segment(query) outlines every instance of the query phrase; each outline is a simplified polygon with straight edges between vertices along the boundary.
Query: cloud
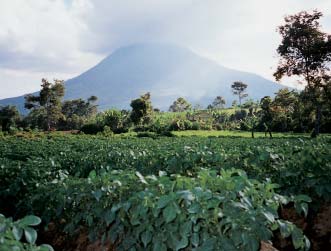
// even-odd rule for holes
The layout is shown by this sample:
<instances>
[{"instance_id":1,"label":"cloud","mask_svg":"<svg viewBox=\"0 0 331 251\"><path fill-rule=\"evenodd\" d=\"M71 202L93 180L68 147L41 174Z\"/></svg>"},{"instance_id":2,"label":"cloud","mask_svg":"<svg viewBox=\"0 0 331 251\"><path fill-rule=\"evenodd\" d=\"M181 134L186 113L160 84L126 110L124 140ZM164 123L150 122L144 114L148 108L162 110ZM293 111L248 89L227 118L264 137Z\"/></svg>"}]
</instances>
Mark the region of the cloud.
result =
<instances>
[{"instance_id":1,"label":"cloud","mask_svg":"<svg viewBox=\"0 0 331 251\"><path fill-rule=\"evenodd\" d=\"M331 6L328 0L281 0L277 1L251 0L232 1L228 0L49 0L11 0L0 2L0 78L5 79L9 83L11 77L14 84L20 81L19 75L26 75L25 81L28 91L31 86L38 87L32 84L36 80L31 76L40 76L52 73L56 75L72 77L95 65L99 61L117 48L138 42L171 42L187 47L224 65L233 68L253 72L271 79L278 60L275 49L281 40L275 28L282 23L285 15L295 13L301 10L320 9L326 16L321 20L325 30L331 30ZM5 85L2 81L0 88Z\"/></svg>"},{"instance_id":2,"label":"cloud","mask_svg":"<svg viewBox=\"0 0 331 251\"><path fill-rule=\"evenodd\" d=\"M73 1L70 8L64 1L56 0L36 0L32 1L16 0L2 2L0 10L0 67L15 69L21 69L35 71L50 71L71 72L81 70L81 68L90 66L91 60L94 64L101 58L97 55L81 51L80 46L80 35L88 28L83 21L84 11L88 11L88 1Z\"/></svg>"}]
</instances>

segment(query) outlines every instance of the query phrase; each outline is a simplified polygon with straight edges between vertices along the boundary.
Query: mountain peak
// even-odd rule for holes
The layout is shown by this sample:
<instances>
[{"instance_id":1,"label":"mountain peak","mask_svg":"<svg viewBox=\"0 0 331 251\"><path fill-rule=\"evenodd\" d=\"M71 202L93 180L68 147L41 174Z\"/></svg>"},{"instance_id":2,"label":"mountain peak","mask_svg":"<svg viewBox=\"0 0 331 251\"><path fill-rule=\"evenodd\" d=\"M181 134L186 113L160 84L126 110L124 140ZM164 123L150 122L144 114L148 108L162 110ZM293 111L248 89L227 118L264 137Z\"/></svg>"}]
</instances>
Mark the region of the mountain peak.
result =
<instances>
[{"instance_id":1,"label":"mountain peak","mask_svg":"<svg viewBox=\"0 0 331 251\"><path fill-rule=\"evenodd\" d=\"M219 65L215 62L200 56L189 49L174 44L156 43L138 43L119 48L91 69L72 79L66 81L66 92L65 99L83 98L87 98L92 95L96 95L99 99L99 104L101 109L105 109L115 107L120 109L124 108L128 108L131 100L146 92L151 92L152 100L155 107L165 110L169 107L173 100L180 96L187 98L190 102L208 105L217 96L223 96L228 105L237 98L232 95L230 87L232 82L240 80L248 84L247 90L250 98L255 99L259 99L267 95L272 96L281 86L274 83L255 74L229 69ZM0 104L15 104L22 108L24 101L23 97L11 99L0 101Z\"/></svg>"}]
</instances>

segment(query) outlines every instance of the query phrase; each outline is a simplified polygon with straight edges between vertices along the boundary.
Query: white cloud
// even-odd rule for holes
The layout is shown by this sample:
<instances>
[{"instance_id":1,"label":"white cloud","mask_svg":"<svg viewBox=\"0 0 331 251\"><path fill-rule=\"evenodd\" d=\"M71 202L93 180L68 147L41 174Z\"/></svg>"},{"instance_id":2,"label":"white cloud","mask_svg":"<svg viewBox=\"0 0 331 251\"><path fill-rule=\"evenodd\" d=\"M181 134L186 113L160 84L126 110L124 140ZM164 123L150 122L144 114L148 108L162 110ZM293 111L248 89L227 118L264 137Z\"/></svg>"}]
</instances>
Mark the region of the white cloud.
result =
<instances>
[{"instance_id":1,"label":"white cloud","mask_svg":"<svg viewBox=\"0 0 331 251\"><path fill-rule=\"evenodd\" d=\"M80 70L84 67L90 66L91 62L94 63L101 59L96 54L81 51L80 46L80 34L87 30L87 26L83 21L84 11L88 10L89 5L87 1L73 1L72 7L68 7L62 0L35 0L31 1L19 0L12 0L1 3L0 14L0 66L8 68L29 70L34 71L52 71L69 72Z\"/></svg>"},{"instance_id":2,"label":"white cloud","mask_svg":"<svg viewBox=\"0 0 331 251\"><path fill-rule=\"evenodd\" d=\"M331 5L328 0L281 0L277 1L251 0L232 1L228 0L6 0L0 2L0 79L1 97L22 94L33 89L38 89L40 80L36 85L36 79L53 74L65 78L71 77L95 65L99 60L119 47L138 42L151 41L173 42L190 48L198 53L211 58L226 66L259 74L271 79L278 61L276 51L280 38L276 31L276 27L282 23L284 15L295 13L301 10L311 10L317 8L326 15L322 20L325 30L331 30ZM2 91L11 83L10 91Z\"/></svg>"}]
</instances>

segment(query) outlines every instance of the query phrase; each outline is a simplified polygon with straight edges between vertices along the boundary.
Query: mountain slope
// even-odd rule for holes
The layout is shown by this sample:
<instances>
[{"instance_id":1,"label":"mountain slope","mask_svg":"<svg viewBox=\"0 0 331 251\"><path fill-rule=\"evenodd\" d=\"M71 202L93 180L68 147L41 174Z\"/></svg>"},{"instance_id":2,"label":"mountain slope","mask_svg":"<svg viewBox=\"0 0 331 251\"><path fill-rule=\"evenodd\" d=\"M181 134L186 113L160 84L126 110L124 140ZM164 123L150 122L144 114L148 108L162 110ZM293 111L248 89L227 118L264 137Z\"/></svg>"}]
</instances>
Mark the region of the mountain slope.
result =
<instances>
[{"instance_id":1,"label":"mountain slope","mask_svg":"<svg viewBox=\"0 0 331 251\"><path fill-rule=\"evenodd\" d=\"M282 86L261 77L255 74L243 72L226 68L212 61L202 57L185 48L166 44L137 44L130 46L121 48L117 50L94 67L75 78L66 81L66 94L65 99L83 98L87 98L92 95L96 95L99 99L99 105L101 109L105 109L113 107L120 108L129 108L130 101L147 91L151 92L154 107L156 107L166 110L177 97L183 96L193 103L199 103L205 106L210 103L218 95L223 96L226 100L228 105L237 98L232 95L230 86L235 81L242 81L248 84L248 93L250 98L259 99L267 95L271 96L282 87ZM1 99L0 104L13 104L18 106L22 110L24 100L24 96L2 100Z\"/></svg>"}]
</instances>

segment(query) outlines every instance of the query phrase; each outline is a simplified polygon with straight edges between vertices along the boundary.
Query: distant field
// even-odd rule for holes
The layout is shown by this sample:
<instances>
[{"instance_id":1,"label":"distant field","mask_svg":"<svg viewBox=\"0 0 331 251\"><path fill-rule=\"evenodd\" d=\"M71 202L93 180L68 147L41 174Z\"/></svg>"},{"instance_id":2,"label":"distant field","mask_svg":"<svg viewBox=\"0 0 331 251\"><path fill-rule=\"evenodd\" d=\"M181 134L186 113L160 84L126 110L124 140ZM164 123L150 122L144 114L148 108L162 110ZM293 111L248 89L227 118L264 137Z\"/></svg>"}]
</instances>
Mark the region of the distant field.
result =
<instances>
[{"instance_id":1,"label":"distant field","mask_svg":"<svg viewBox=\"0 0 331 251\"><path fill-rule=\"evenodd\" d=\"M173 134L177 136L185 136L189 137L189 136L210 137L212 136L217 137L227 137L225 136L234 137L239 137L250 138L251 136L251 132L245 131L228 131L224 130L220 131L213 130L209 131L203 130L189 130L185 131L174 131ZM301 137L310 137L310 134L306 133L272 133L273 138L274 137L296 137L294 136ZM256 137L266 137L264 132L255 132L254 135ZM269 134L267 134L267 137L269 137Z\"/></svg>"}]
</instances>

